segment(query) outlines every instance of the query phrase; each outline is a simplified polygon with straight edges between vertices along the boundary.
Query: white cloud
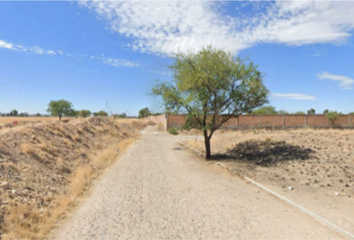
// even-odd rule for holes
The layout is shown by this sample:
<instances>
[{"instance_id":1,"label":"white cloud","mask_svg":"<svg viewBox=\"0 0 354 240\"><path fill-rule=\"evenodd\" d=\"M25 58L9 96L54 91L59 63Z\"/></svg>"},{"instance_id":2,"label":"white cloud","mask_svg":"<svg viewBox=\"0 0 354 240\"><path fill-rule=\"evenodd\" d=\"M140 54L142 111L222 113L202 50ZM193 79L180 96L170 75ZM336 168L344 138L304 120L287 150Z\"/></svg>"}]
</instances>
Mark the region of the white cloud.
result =
<instances>
[{"instance_id":1,"label":"white cloud","mask_svg":"<svg viewBox=\"0 0 354 240\"><path fill-rule=\"evenodd\" d=\"M307 100L312 101L317 99L314 96L308 95L297 93L271 93L271 96L278 98L294 99L299 100Z\"/></svg>"},{"instance_id":2,"label":"white cloud","mask_svg":"<svg viewBox=\"0 0 354 240\"><path fill-rule=\"evenodd\" d=\"M15 50L13 44L6 42L2 40L0 40L0 48L11 49L11 50Z\"/></svg>"},{"instance_id":3,"label":"white cloud","mask_svg":"<svg viewBox=\"0 0 354 240\"><path fill-rule=\"evenodd\" d=\"M339 75L335 75L328 72L324 72L320 74L317 74L317 78L322 79L326 79L334 81L338 81L341 88L346 90L354 88L352 87L354 84L354 80L346 76Z\"/></svg>"},{"instance_id":4,"label":"white cloud","mask_svg":"<svg viewBox=\"0 0 354 240\"><path fill-rule=\"evenodd\" d=\"M111 58L104 58L103 56L102 61L103 63L109 65L116 67L138 67L139 65L140 64L129 61L121 59Z\"/></svg>"},{"instance_id":5,"label":"white cloud","mask_svg":"<svg viewBox=\"0 0 354 240\"><path fill-rule=\"evenodd\" d=\"M208 44L212 44L220 48L236 53L244 49L260 43L279 43L289 45L298 45L321 43L338 43L343 42L350 36L354 26L354 2L330 1L279 1L263 3L258 1L252 2L254 13L250 14L245 10L246 6L240 5L233 15L226 15L222 7L226 4L222 2L200 1L191 2L185 1L113 1L107 1L96 0L87 2L79 2L79 4L91 9L100 16L109 20L111 30L132 39L131 49L143 52L168 55L177 51L197 50Z\"/></svg>"},{"instance_id":6,"label":"white cloud","mask_svg":"<svg viewBox=\"0 0 354 240\"><path fill-rule=\"evenodd\" d=\"M88 58L103 62L105 64L110 65L116 67L139 67L140 65L139 63L133 62L127 60L114 58L107 58L102 56L102 57L89 56L88 54L84 54L74 55L66 52L65 56L72 58ZM38 46L30 47L26 47L19 45L14 44L1 40L0 41L0 49L2 48L11 50L16 51L30 52L41 55L47 54L48 55L57 55L56 51L50 50L45 50ZM59 50L57 51L59 55L64 55L63 51Z\"/></svg>"},{"instance_id":7,"label":"white cloud","mask_svg":"<svg viewBox=\"0 0 354 240\"><path fill-rule=\"evenodd\" d=\"M30 48L29 50L34 53L42 55L45 53L45 50L37 46Z\"/></svg>"},{"instance_id":8,"label":"white cloud","mask_svg":"<svg viewBox=\"0 0 354 240\"><path fill-rule=\"evenodd\" d=\"M48 50L46 53L50 55L56 55L56 53L52 50Z\"/></svg>"}]
</instances>

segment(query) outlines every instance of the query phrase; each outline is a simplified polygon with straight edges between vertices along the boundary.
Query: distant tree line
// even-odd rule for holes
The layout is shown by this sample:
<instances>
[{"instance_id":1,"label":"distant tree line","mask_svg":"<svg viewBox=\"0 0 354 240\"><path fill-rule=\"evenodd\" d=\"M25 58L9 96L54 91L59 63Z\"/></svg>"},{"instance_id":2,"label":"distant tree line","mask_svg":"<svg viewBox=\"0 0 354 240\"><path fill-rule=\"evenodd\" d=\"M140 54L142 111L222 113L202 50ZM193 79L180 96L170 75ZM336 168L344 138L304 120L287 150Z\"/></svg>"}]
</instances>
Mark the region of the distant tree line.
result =
<instances>
[{"instance_id":1,"label":"distant tree line","mask_svg":"<svg viewBox=\"0 0 354 240\"><path fill-rule=\"evenodd\" d=\"M309 109L307 112L307 113L303 111L297 111L293 113L291 113L285 110L278 110L278 112L274 106L264 106L259 108L258 108L253 111L250 113L248 114L255 115L270 115L281 114L279 115L288 114L301 114L306 115L304 114L312 115L316 114L316 110L313 108ZM327 115L328 113L332 113L334 112L338 114L339 115L343 114L342 112L332 111L325 109L322 114ZM354 116L354 112L350 112L349 114Z\"/></svg>"},{"instance_id":2,"label":"distant tree line","mask_svg":"<svg viewBox=\"0 0 354 240\"><path fill-rule=\"evenodd\" d=\"M53 100L49 102L47 110L48 114L40 114L42 113L31 114L24 112L19 113L16 109L13 110L8 113L1 113L0 111L0 116L5 117L26 117L33 116L40 117L57 116L61 122L61 117L82 117L84 118L92 116L109 116L109 115L106 111L102 110L101 110L97 112L91 112L90 110L84 109L80 110L76 110L73 108L73 104L69 101L62 99L60 100ZM125 114L127 113L123 113L121 114L116 114L116 116L123 118L129 117Z\"/></svg>"}]
</instances>

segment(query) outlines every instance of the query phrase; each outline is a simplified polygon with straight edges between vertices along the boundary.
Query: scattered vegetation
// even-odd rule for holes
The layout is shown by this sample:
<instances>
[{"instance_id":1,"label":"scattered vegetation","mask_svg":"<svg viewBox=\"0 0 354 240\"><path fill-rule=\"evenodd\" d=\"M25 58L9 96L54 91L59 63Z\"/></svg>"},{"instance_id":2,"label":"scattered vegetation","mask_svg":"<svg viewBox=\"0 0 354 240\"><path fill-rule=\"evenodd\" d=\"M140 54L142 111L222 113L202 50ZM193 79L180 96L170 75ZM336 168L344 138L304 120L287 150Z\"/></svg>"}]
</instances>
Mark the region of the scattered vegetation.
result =
<instances>
[{"instance_id":1,"label":"scattered vegetation","mask_svg":"<svg viewBox=\"0 0 354 240\"><path fill-rule=\"evenodd\" d=\"M178 135L178 130L174 127L170 127L169 129L168 127L168 132L173 135Z\"/></svg>"},{"instance_id":2,"label":"scattered vegetation","mask_svg":"<svg viewBox=\"0 0 354 240\"><path fill-rule=\"evenodd\" d=\"M278 114L278 113L275 108L276 107L270 106L264 106L262 107L261 107L253 111L252 112L253 115L267 115Z\"/></svg>"},{"instance_id":3,"label":"scattered vegetation","mask_svg":"<svg viewBox=\"0 0 354 240\"><path fill-rule=\"evenodd\" d=\"M326 116L328 120L328 122L330 126L334 126L335 122L338 118L338 114L337 111L329 111L326 115Z\"/></svg>"},{"instance_id":4,"label":"scattered vegetation","mask_svg":"<svg viewBox=\"0 0 354 240\"><path fill-rule=\"evenodd\" d=\"M309 115L316 114L316 113L315 109L312 108L308 110L307 113Z\"/></svg>"}]
</instances>

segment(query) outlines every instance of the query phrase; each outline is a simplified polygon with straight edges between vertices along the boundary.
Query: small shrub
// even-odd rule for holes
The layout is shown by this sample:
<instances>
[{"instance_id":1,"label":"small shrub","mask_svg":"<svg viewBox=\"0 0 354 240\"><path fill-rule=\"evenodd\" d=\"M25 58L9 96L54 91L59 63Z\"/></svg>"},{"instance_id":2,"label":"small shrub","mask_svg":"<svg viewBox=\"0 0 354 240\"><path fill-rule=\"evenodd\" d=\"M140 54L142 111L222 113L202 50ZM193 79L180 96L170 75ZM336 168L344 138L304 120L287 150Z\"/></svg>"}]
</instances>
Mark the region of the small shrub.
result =
<instances>
[{"instance_id":1,"label":"small shrub","mask_svg":"<svg viewBox=\"0 0 354 240\"><path fill-rule=\"evenodd\" d=\"M326 116L331 127L332 126L333 126L335 122L338 118L338 113L335 111L331 111L327 113Z\"/></svg>"},{"instance_id":2,"label":"small shrub","mask_svg":"<svg viewBox=\"0 0 354 240\"><path fill-rule=\"evenodd\" d=\"M170 127L172 128L168 128L168 132L173 135L178 135L178 130L174 127Z\"/></svg>"}]
</instances>

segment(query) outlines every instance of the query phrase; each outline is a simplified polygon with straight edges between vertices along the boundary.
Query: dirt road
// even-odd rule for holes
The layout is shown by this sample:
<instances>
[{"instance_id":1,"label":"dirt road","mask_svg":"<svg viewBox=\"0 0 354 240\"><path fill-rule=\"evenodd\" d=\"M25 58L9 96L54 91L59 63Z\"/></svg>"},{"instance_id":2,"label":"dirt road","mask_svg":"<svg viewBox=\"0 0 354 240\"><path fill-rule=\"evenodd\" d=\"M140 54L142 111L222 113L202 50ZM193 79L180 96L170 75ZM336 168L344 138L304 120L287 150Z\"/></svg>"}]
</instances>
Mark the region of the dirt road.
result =
<instances>
[{"instance_id":1,"label":"dirt road","mask_svg":"<svg viewBox=\"0 0 354 240\"><path fill-rule=\"evenodd\" d=\"M210 165L195 160L193 155L184 150L177 144L177 140L189 137L175 136L155 132L153 126L142 132L142 138L131 146L103 177L93 190L90 196L78 210L71 219L58 229L56 239L337 239L342 237L304 214L261 191L257 192L257 188L238 179L213 169Z\"/></svg>"}]
</instances>

